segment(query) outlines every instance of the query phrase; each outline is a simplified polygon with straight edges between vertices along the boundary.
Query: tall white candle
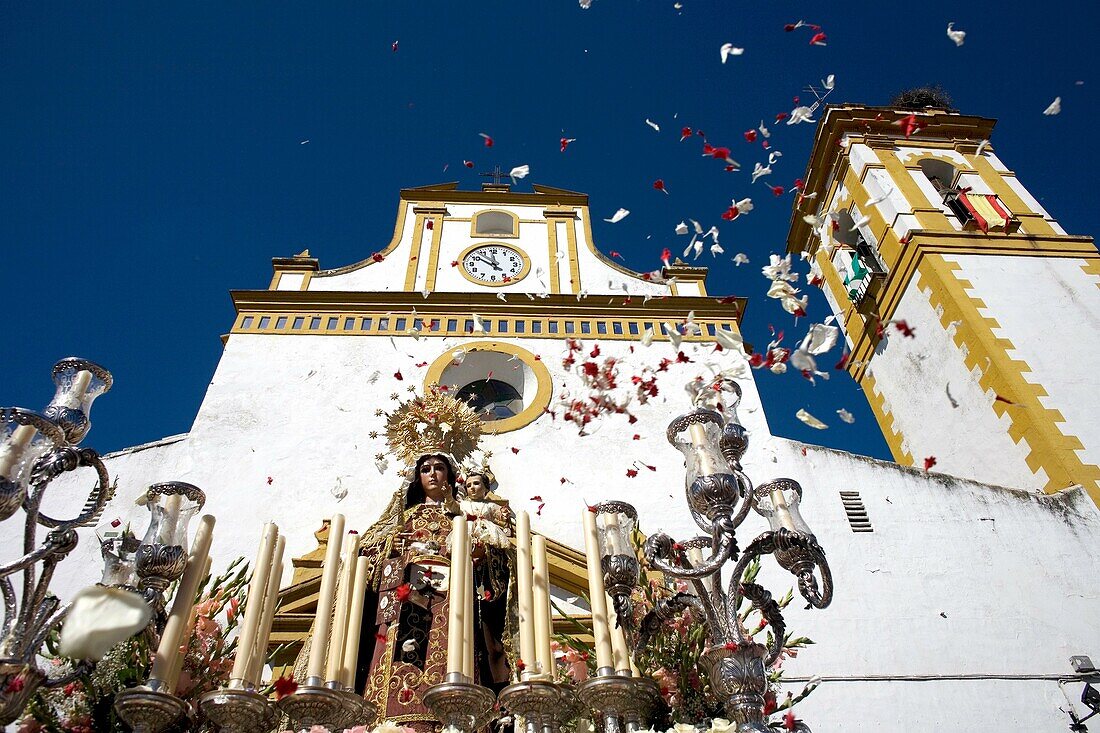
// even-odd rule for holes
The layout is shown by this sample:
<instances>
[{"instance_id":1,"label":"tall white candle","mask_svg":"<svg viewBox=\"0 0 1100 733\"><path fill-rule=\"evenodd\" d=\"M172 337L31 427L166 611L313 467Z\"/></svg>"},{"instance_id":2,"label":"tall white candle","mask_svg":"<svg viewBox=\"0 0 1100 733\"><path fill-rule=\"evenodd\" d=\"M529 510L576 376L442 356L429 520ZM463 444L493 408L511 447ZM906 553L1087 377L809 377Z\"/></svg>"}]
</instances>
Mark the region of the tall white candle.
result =
<instances>
[{"instance_id":1,"label":"tall white candle","mask_svg":"<svg viewBox=\"0 0 1100 733\"><path fill-rule=\"evenodd\" d=\"M278 600L278 594L283 568L283 558L285 546L285 536L280 535L276 541L275 549L272 561L272 571L269 575L264 598L263 609L258 626L254 647L255 652L251 655L248 679L259 686L262 681L263 669L266 660L271 628Z\"/></svg>"},{"instance_id":2,"label":"tall white candle","mask_svg":"<svg viewBox=\"0 0 1100 733\"><path fill-rule=\"evenodd\" d=\"M267 585L267 580L271 571L271 563L278 535L278 527L272 523L266 523L264 528L253 571L252 579L246 599L244 615L239 630L236 656L231 674L231 685L244 686L253 681L248 679L251 655L254 650L254 642L256 631L262 612L263 600Z\"/></svg>"},{"instance_id":3,"label":"tall white candle","mask_svg":"<svg viewBox=\"0 0 1100 733\"><path fill-rule=\"evenodd\" d=\"M164 682L170 681L173 675L173 669L180 654L179 648L182 632L189 620L194 598L199 585L210 547L215 519L212 515L202 515L188 559L184 573L177 588L176 595L163 632L151 672L149 677Z\"/></svg>"},{"instance_id":4,"label":"tall white candle","mask_svg":"<svg viewBox=\"0 0 1100 733\"><path fill-rule=\"evenodd\" d=\"M582 522L585 534L586 555L593 629L596 652L597 668L613 668L613 657L608 625L608 615L601 563L601 553L595 513L585 508L582 512Z\"/></svg>"},{"instance_id":5,"label":"tall white candle","mask_svg":"<svg viewBox=\"0 0 1100 733\"><path fill-rule=\"evenodd\" d=\"M611 555L626 554L621 535L621 527L618 513L608 513L602 515L603 521L606 553Z\"/></svg>"},{"instance_id":6,"label":"tall white candle","mask_svg":"<svg viewBox=\"0 0 1100 733\"><path fill-rule=\"evenodd\" d=\"M472 556L467 561L466 573L464 579L463 601L464 613L462 637L463 645L463 674L472 682L474 678L474 620L475 616L474 609L474 578ZM468 526L467 533L469 537L470 531Z\"/></svg>"},{"instance_id":7,"label":"tall white candle","mask_svg":"<svg viewBox=\"0 0 1100 733\"><path fill-rule=\"evenodd\" d=\"M775 515L781 526L792 532L797 532L789 507L782 490L779 488L773 488L770 492L770 497L772 501Z\"/></svg>"},{"instance_id":8,"label":"tall white candle","mask_svg":"<svg viewBox=\"0 0 1100 733\"><path fill-rule=\"evenodd\" d=\"M465 577L469 561L469 537L467 523L463 517L454 517L452 521L450 569L448 584L448 644L447 673L462 673L464 664L463 633L465 622Z\"/></svg>"},{"instance_id":9,"label":"tall white candle","mask_svg":"<svg viewBox=\"0 0 1100 733\"><path fill-rule=\"evenodd\" d=\"M342 683L349 688L354 687L360 640L363 623L363 614L368 568L368 558L359 555L356 561L351 600L349 608L349 623L347 640L345 645L342 668Z\"/></svg>"},{"instance_id":10,"label":"tall white candle","mask_svg":"<svg viewBox=\"0 0 1100 733\"><path fill-rule=\"evenodd\" d=\"M517 517L516 543L517 553L517 584L520 642L520 659L523 663L527 674L534 673L537 660L535 646L533 608L533 569L531 553L531 537L529 513L522 511Z\"/></svg>"},{"instance_id":11,"label":"tall white candle","mask_svg":"<svg viewBox=\"0 0 1100 733\"><path fill-rule=\"evenodd\" d=\"M545 537L541 535L533 536L532 551L534 568L533 581L533 617L535 633L536 659L539 673L553 676L554 666L551 645L551 609L550 604L548 562Z\"/></svg>"},{"instance_id":12,"label":"tall white candle","mask_svg":"<svg viewBox=\"0 0 1100 733\"><path fill-rule=\"evenodd\" d=\"M8 439L0 447L0 477L11 479L11 471L15 464L20 461L24 453L37 431L34 427L27 425L20 425L13 430Z\"/></svg>"},{"instance_id":13,"label":"tall white candle","mask_svg":"<svg viewBox=\"0 0 1100 733\"><path fill-rule=\"evenodd\" d=\"M610 633L613 655L613 665L616 672L629 674L631 669L630 660L630 655L624 628L618 625L618 614L612 609L609 614ZM605 603L610 609L612 602L610 596L605 593Z\"/></svg>"},{"instance_id":14,"label":"tall white candle","mask_svg":"<svg viewBox=\"0 0 1100 733\"><path fill-rule=\"evenodd\" d=\"M698 463L698 470L700 475L710 475L724 472L728 472L728 469L724 471L716 464L709 450L707 450L707 439L704 425L699 423L694 423L689 426L689 434Z\"/></svg>"},{"instance_id":15,"label":"tall white candle","mask_svg":"<svg viewBox=\"0 0 1100 733\"><path fill-rule=\"evenodd\" d=\"M67 392L62 395L58 402L61 406L71 409L78 409L82 407L82 404L92 377L91 371L81 370L74 375Z\"/></svg>"},{"instance_id":16,"label":"tall white candle","mask_svg":"<svg viewBox=\"0 0 1100 733\"><path fill-rule=\"evenodd\" d=\"M349 604L358 548L358 534L353 531L344 540L345 548L341 567L341 571L326 671L326 681L340 681L342 676L344 650L347 634Z\"/></svg>"},{"instance_id":17,"label":"tall white candle","mask_svg":"<svg viewBox=\"0 0 1100 733\"><path fill-rule=\"evenodd\" d=\"M175 531L179 522L180 515L183 497L181 494L171 494L164 497L163 512L158 533L158 541L164 544L172 544L175 537Z\"/></svg>"},{"instance_id":18,"label":"tall white candle","mask_svg":"<svg viewBox=\"0 0 1100 733\"><path fill-rule=\"evenodd\" d=\"M179 653L174 661L165 683L166 689L173 690L177 688L190 639L197 621L197 616L193 607L184 626L181 631L177 646ZM202 586L203 580L209 575L212 561L208 554L201 573L200 572L198 587Z\"/></svg>"},{"instance_id":19,"label":"tall white candle","mask_svg":"<svg viewBox=\"0 0 1100 733\"><path fill-rule=\"evenodd\" d=\"M342 514L336 514L332 517L328 534L328 543L314 623L309 660L307 670L307 684L320 684L324 675L326 655L328 649L336 583L339 570L341 544L343 537L345 519Z\"/></svg>"}]
</instances>

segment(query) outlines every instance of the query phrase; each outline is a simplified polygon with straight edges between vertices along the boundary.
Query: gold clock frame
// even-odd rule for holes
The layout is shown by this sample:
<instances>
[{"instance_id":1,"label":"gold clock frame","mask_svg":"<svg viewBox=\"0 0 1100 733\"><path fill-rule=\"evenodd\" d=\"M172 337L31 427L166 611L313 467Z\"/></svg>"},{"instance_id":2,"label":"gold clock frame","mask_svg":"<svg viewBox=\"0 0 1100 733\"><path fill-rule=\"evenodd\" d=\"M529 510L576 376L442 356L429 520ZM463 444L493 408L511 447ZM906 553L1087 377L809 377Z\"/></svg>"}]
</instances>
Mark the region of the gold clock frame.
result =
<instances>
[{"instance_id":1,"label":"gold clock frame","mask_svg":"<svg viewBox=\"0 0 1100 733\"><path fill-rule=\"evenodd\" d=\"M532 265L531 259L524 250L510 243L503 242L499 240L491 240L473 243L462 251L458 257L458 268L462 276L472 283L489 287L500 287L510 285L521 281L530 273ZM474 250L486 246L492 246L509 249L519 254L523 263L519 273L506 282L496 282L486 281L473 277L465 270L464 263L465 257Z\"/></svg>"}]
</instances>

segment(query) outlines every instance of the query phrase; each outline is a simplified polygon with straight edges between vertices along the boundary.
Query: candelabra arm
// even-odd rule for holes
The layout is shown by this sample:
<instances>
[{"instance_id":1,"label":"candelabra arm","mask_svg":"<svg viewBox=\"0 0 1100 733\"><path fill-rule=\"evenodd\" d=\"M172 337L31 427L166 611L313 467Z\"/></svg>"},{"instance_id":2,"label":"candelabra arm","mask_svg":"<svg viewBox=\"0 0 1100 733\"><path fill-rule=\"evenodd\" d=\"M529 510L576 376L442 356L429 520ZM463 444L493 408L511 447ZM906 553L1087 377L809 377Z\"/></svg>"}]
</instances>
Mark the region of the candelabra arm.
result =
<instances>
[{"instance_id":1,"label":"candelabra arm","mask_svg":"<svg viewBox=\"0 0 1100 733\"><path fill-rule=\"evenodd\" d=\"M17 610L17 604L14 589L10 579L5 576L0 576L0 592L2 592L4 604L4 616L2 632L2 638L8 638L16 618Z\"/></svg>"},{"instance_id":2,"label":"candelabra arm","mask_svg":"<svg viewBox=\"0 0 1100 733\"><path fill-rule=\"evenodd\" d=\"M741 587L743 594L761 614L771 627L773 637L765 663L770 666L779 657L785 641L785 622L781 610L769 591L756 583L744 583Z\"/></svg>"},{"instance_id":3,"label":"candelabra arm","mask_svg":"<svg viewBox=\"0 0 1100 733\"><path fill-rule=\"evenodd\" d=\"M830 605L833 591L833 584L830 566L825 557L823 549L815 542L806 542L804 549L811 556L814 565L821 574L821 589L819 590L813 567L800 567L797 574L800 594L814 607L820 609Z\"/></svg>"},{"instance_id":4,"label":"candelabra arm","mask_svg":"<svg viewBox=\"0 0 1100 733\"><path fill-rule=\"evenodd\" d=\"M35 466L36 473L41 472L36 478L44 489L47 483L62 473L81 467L92 467L97 471L98 482L89 495L81 512L74 518L67 520L58 520L41 513L37 512L37 523L51 529L57 528L66 529L88 526L97 521L109 501L113 498L116 487L111 484L108 472L95 449L66 447L49 454ZM36 498L40 502L40 490Z\"/></svg>"},{"instance_id":5,"label":"candelabra arm","mask_svg":"<svg viewBox=\"0 0 1100 733\"><path fill-rule=\"evenodd\" d=\"M76 547L78 536L74 530L52 530L47 536L43 546L47 550L43 555L43 560L41 574L35 583L33 572L34 562L30 563L26 566L25 573L24 593L17 623L17 629L21 637L28 629L36 628L33 624L34 618L42 608L56 565ZM32 650L39 647L31 647Z\"/></svg>"},{"instance_id":6,"label":"candelabra arm","mask_svg":"<svg viewBox=\"0 0 1100 733\"><path fill-rule=\"evenodd\" d=\"M743 593L742 579L750 563L761 556L770 553L774 547L771 541L772 532L767 532L754 539L744 551L740 559L734 568L729 583L727 595L728 600L726 612L728 627L733 634L738 645L750 644L751 640L745 633L739 615L739 608Z\"/></svg>"},{"instance_id":7,"label":"candelabra arm","mask_svg":"<svg viewBox=\"0 0 1100 733\"><path fill-rule=\"evenodd\" d=\"M31 642L25 645L25 650L21 656L28 658L32 658L38 649L42 648L49 633L63 621L68 614L71 607L71 603L65 605L58 609L56 605L59 601L54 597L53 609L48 621L43 622L41 626L34 626L39 629Z\"/></svg>"},{"instance_id":8,"label":"candelabra arm","mask_svg":"<svg viewBox=\"0 0 1100 733\"><path fill-rule=\"evenodd\" d=\"M711 629L723 629L725 624L719 624L716 616L712 615L706 604L697 596L686 593L678 593L670 598L658 601L653 610L647 613L641 621L637 643L637 649L645 648L662 626L676 615L686 609L690 609L707 617L709 622L713 619Z\"/></svg>"},{"instance_id":9,"label":"candelabra arm","mask_svg":"<svg viewBox=\"0 0 1100 733\"><path fill-rule=\"evenodd\" d=\"M677 543L665 533L656 533L647 539L644 548L645 557L652 566L672 577L691 580L704 578L720 571L722 567L731 557L736 545L733 534L723 533L719 536L719 544L717 549L709 560L698 566L694 567L687 561L682 550L676 550ZM670 561L675 556L679 564Z\"/></svg>"},{"instance_id":10,"label":"candelabra arm","mask_svg":"<svg viewBox=\"0 0 1100 733\"><path fill-rule=\"evenodd\" d=\"M0 565L0 578L6 578L6 576L13 574L30 566L52 554L59 552L59 548L55 545L48 542L18 559L4 565Z\"/></svg>"}]
</instances>

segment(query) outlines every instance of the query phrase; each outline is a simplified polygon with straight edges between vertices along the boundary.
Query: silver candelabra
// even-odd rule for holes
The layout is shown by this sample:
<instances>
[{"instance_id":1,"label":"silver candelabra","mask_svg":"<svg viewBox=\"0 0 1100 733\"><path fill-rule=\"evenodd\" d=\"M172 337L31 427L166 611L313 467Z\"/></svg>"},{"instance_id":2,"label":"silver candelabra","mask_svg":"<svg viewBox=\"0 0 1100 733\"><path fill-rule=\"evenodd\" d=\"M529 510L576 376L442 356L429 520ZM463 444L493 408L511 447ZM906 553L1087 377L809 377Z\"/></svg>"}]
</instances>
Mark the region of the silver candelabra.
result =
<instances>
[{"instance_id":1,"label":"silver candelabra","mask_svg":"<svg viewBox=\"0 0 1100 733\"><path fill-rule=\"evenodd\" d=\"M695 409L672 420L666 433L670 443L685 454L687 505L696 524L705 534L680 542L661 532L650 536L643 545L646 562L669 578L689 581L695 593L679 593L661 601L641 620L636 647L643 649L663 625L688 608L704 621L707 631L707 646L699 661L728 716L738 724L737 733L763 733L769 730L764 721L765 694L768 688L767 670L779 657L785 641L785 622L779 605L765 587L744 578L751 563L764 555L773 555L780 566L796 576L799 591L812 607L825 608L832 599L832 576L823 551L798 510L802 489L796 481L783 478L754 487L740 462L748 446L748 431L737 421L736 408L742 393L738 385L727 379L716 386L733 396L722 414L697 403ZM605 586L612 597L620 620L629 622L629 598L639 575L632 551L610 552L607 548L629 548L629 534L637 517L633 507L623 502L605 502L595 507L598 514L615 515L615 522L604 522L604 532L622 532L622 536L604 544ZM769 646L756 643L744 627L739 612L743 598L770 624L773 637ZM735 532L753 508L768 520L771 527L739 551ZM733 562L728 585L723 589L722 569ZM608 695L621 708L624 694ZM618 718L625 716L621 710L612 710ZM593 708L605 711L595 699Z\"/></svg>"},{"instance_id":2,"label":"silver candelabra","mask_svg":"<svg viewBox=\"0 0 1100 733\"><path fill-rule=\"evenodd\" d=\"M81 660L65 675L51 678L37 666L37 658L50 634L61 628L72 607L48 591L56 568L78 544L77 529L94 525L115 493L106 468L95 449L78 447L91 427L89 415L93 401L112 387L112 374L91 361L68 357L56 363L51 374L56 387L54 398L41 413L16 407L0 408L0 522L8 520L22 509L24 522L23 556L0 566L0 589L5 607L0 645L0 727L15 721L38 688L62 685L95 667L93 661ZM102 584L139 592L155 614L149 632L155 640L163 626L164 590L183 572L182 562L169 560L184 553L189 506L202 504L201 491L186 484L170 483L151 487L148 502L154 517L145 539L139 542L135 538L117 543L118 555L112 542L103 544L106 565ZM97 479L78 514L70 519L58 519L40 510L45 493L52 481L63 474L84 467L94 469ZM163 497L184 496L188 503L169 528L157 523L158 511L163 515ZM22 574L19 594L12 579ZM38 539L38 527L47 529L41 543Z\"/></svg>"}]
</instances>

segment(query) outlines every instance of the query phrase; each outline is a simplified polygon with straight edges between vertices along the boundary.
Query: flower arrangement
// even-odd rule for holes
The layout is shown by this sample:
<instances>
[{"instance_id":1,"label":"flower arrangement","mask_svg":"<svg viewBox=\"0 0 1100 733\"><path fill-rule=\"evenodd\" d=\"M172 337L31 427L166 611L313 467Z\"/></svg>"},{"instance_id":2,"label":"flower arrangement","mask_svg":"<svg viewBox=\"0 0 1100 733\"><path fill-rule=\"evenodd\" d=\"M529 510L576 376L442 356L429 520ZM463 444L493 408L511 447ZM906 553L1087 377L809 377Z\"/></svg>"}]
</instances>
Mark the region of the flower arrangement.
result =
<instances>
[{"instance_id":1,"label":"flower arrangement","mask_svg":"<svg viewBox=\"0 0 1100 733\"><path fill-rule=\"evenodd\" d=\"M647 647L638 651L635 659L642 674L655 680L659 685L666 709L656 713L653 727L673 733L694 733L701 728L709 733L725 733L737 727L721 717L724 713L720 702L710 694L710 681L699 671L698 660L707 645L707 630L704 620L696 617L689 608L679 614L653 637ZM815 689L819 680L811 680L798 694L788 693L782 701L777 699L783 676L782 663L784 659L796 657L800 649L814 643L811 639L786 633L781 655L768 673L770 688L765 697L765 709L769 726L781 730L798 730L801 724L794 716L792 708ZM575 636L563 633L555 635L555 658L561 675L578 683L595 673L595 655L590 645ZM661 600L691 589L685 580L672 585L651 579L633 593L633 609L635 626ZM765 644L771 644L772 634L766 622L747 600L743 600L739 615L747 635L753 638L763 634ZM761 567L758 559L748 567L743 582L753 583ZM793 598L793 588L777 604L784 609ZM587 629L577 622L577 631L587 633Z\"/></svg>"},{"instance_id":2,"label":"flower arrangement","mask_svg":"<svg viewBox=\"0 0 1100 733\"><path fill-rule=\"evenodd\" d=\"M93 671L59 687L39 690L29 702L24 716L19 722L18 733L121 733L129 729L116 717L113 707L115 696L124 689L143 684L147 679L155 656L148 633L140 633L113 647L99 662ZM239 557L220 575L206 578L199 588L189 628L183 665L176 694L195 705L203 693L223 686L228 680L235 654L236 638L230 638L238 623L249 574L248 564ZM58 655L56 636L47 642L50 663L55 667L50 676L58 678L75 668L74 661Z\"/></svg>"}]
</instances>

